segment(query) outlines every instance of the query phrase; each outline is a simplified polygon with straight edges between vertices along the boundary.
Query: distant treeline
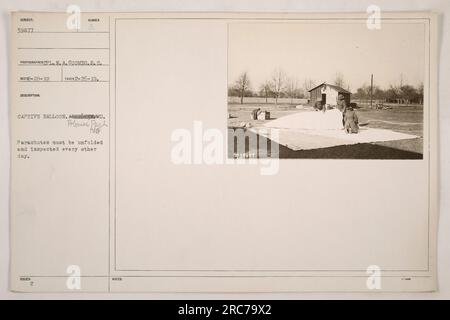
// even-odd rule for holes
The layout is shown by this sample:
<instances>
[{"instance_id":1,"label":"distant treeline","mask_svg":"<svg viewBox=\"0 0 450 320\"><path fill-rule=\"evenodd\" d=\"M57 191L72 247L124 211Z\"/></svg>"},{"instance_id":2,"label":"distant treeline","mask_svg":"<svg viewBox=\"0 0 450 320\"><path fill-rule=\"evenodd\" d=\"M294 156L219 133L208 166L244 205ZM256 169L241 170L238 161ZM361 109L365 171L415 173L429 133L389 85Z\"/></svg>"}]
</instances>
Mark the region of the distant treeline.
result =
<instances>
[{"instance_id":1,"label":"distant treeline","mask_svg":"<svg viewBox=\"0 0 450 320\"><path fill-rule=\"evenodd\" d=\"M304 98L309 98L309 90L316 86L315 82L310 79L306 79L301 85L297 79L288 77L280 68L273 72L272 77L263 83L256 89L252 87L251 81L247 72L242 73L238 78L228 89L228 97L239 97L241 105L246 97L257 97L264 98L266 101L270 98L274 99L277 105L279 98L299 99ZM423 85L416 87L405 84L396 86L392 85L386 90L374 85L372 92L372 99L392 103L408 104L412 103L423 104ZM352 99L369 100L371 97L371 91L370 86L364 85L352 93ZM351 91L348 85L345 84L342 74L337 73L333 84Z\"/></svg>"},{"instance_id":2,"label":"distant treeline","mask_svg":"<svg viewBox=\"0 0 450 320\"><path fill-rule=\"evenodd\" d=\"M418 87L414 87L410 85L406 85L392 86L392 84L389 88L384 90L377 86L373 86L372 97L375 100L380 100L391 103L412 104L412 103L419 104L423 104L423 85L419 85ZM371 96L371 90L370 86L364 86L357 89L356 93L352 94L352 99L370 100Z\"/></svg>"}]
</instances>

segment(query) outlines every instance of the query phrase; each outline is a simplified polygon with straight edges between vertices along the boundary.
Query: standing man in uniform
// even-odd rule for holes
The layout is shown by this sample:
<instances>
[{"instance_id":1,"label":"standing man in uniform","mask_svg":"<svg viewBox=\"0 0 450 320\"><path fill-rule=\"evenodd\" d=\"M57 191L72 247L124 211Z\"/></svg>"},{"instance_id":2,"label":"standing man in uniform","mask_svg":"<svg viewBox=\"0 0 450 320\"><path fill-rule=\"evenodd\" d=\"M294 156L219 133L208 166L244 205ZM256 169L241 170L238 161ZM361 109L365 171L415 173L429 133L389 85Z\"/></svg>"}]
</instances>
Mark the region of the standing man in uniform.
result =
<instances>
[{"instance_id":1,"label":"standing man in uniform","mask_svg":"<svg viewBox=\"0 0 450 320\"><path fill-rule=\"evenodd\" d=\"M352 106L348 106L344 115L344 128L347 134L348 133L355 133L355 134L359 132L359 121L356 113L353 109Z\"/></svg>"}]
</instances>

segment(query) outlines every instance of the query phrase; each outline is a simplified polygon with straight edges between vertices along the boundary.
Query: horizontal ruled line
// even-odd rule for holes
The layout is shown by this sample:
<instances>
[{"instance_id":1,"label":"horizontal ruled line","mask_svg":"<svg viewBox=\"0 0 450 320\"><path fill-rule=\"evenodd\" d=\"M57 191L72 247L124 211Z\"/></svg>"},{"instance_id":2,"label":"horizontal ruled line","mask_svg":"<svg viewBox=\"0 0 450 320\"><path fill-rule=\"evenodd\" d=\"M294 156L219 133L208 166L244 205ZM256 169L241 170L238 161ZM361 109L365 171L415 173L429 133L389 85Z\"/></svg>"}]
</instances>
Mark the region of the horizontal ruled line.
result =
<instances>
[{"instance_id":1,"label":"horizontal ruled line","mask_svg":"<svg viewBox=\"0 0 450 320\"><path fill-rule=\"evenodd\" d=\"M109 65L110 64L94 65L83 64L77 65L53 65L35 64L17 64L17 66L34 67L108 67Z\"/></svg>"},{"instance_id":2,"label":"horizontal ruled line","mask_svg":"<svg viewBox=\"0 0 450 320\"><path fill-rule=\"evenodd\" d=\"M107 47L106 48L92 47L84 47L80 48L66 47L65 48L61 47L57 48L58 47L19 47L16 49L22 50L26 50L24 49L31 50L35 49L42 50L67 50L65 49L74 50L80 50L84 49L91 50L107 50L111 49Z\"/></svg>"},{"instance_id":3,"label":"horizontal ruled line","mask_svg":"<svg viewBox=\"0 0 450 320\"><path fill-rule=\"evenodd\" d=\"M53 83L57 82L72 83L105 83L110 81L107 81L73 81L34 81L18 80L18 82L22 82L37 83Z\"/></svg>"},{"instance_id":4,"label":"horizontal ruled line","mask_svg":"<svg viewBox=\"0 0 450 320\"><path fill-rule=\"evenodd\" d=\"M87 34L85 33L90 33L94 34L99 33L109 33L109 31L34 31L32 32L16 32L19 34L25 34L42 33L66 33L71 34L82 33Z\"/></svg>"}]
</instances>

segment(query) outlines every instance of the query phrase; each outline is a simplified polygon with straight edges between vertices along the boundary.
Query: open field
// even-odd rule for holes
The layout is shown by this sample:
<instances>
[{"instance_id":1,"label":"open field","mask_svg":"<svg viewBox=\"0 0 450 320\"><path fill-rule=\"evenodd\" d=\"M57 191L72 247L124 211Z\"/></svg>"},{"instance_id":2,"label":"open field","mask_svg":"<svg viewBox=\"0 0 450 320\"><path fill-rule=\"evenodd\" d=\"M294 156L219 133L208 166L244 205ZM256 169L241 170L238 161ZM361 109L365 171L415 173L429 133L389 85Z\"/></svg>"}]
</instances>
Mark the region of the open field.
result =
<instances>
[{"instance_id":1,"label":"open field","mask_svg":"<svg viewBox=\"0 0 450 320\"><path fill-rule=\"evenodd\" d=\"M380 159L419 159L423 158L423 106L391 105L393 109L381 110L371 109L364 105L356 110L361 124L365 125L370 128L388 129L393 131L415 135L419 137L414 139L369 143L363 143L347 146L337 146L337 147L295 151L280 145L280 158L357 158ZM305 106L299 109L293 105L287 104L266 104L251 103L247 104L228 104L228 111L231 117L228 120L228 128L237 128L258 126L268 121L276 119L294 113L311 111L313 107ZM259 108L270 112L271 120L251 120L251 110ZM229 154L234 153L229 148ZM253 153L250 149L248 153Z\"/></svg>"}]
</instances>

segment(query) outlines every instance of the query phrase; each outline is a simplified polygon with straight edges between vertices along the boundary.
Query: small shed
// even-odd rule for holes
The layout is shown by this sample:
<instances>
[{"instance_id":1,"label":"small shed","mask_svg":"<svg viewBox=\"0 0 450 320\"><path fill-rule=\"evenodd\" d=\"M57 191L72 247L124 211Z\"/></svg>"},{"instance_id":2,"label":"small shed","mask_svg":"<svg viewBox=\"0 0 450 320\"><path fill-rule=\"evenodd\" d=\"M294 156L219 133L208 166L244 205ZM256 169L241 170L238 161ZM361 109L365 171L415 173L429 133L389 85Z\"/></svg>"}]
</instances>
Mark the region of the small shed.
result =
<instances>
[{"instance_id":1,"label":"small shed","mask_svg":"<svg viewBox=\"0 0 450 320\"><path fill-rule=\"evenodd\" d=\"M351 92L345 89L335 85L328 84L325 82L309 90L310 96L310 101L312 105L315 105L317 101L321 101L322 105L328 104L332 106L336 106L337 104L339 94L343 95L348 106L350 104Z\"/></svg>"}]
</instances>

